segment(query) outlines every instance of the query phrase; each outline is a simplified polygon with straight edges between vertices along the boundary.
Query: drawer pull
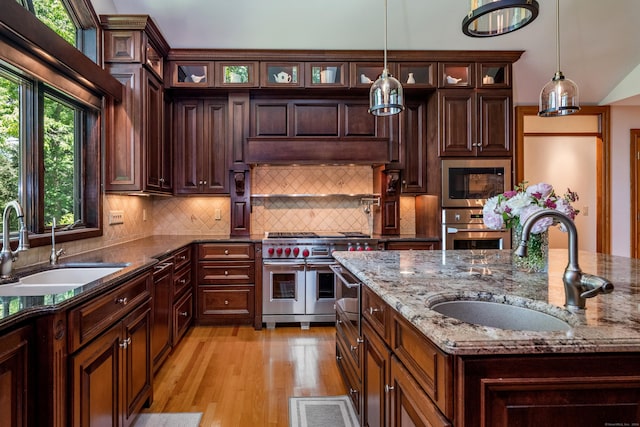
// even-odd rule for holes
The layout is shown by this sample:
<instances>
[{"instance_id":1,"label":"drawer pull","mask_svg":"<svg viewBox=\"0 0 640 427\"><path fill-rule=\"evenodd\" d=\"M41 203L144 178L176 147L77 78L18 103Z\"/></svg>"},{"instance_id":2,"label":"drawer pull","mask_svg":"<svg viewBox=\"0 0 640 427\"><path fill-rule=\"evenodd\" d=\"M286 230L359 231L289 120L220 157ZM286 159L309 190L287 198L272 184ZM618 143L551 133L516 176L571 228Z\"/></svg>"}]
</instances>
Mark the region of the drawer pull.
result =
<instances>
[{"instance_id":1,"label":"drawer pull","mask_svg":"<svg viewBox=\"0 0 640 427\"><path fill-rule=\"evenodd\" d=\"M225 255L229 255L229 250L227 249L225 249L224 253Z\"/></svg>"},{"instance_id":2,"label":"drawer pull","mask_svg":"<svg viewBox=\"0 0 640 427\"><path fill-rule=\"evenodd\" d=\"M338 319L336 321L336 325L341 325L343 323L342 320Z\"/></svg>"},{"instance_id":3,"label":"drawer pull","mask_svg":"<svg viewBox=\"0 0 640 427\"><path fill-rule=\"evenodd\" d=\"M182 311L184 312L180 312L179 315L184 317L188 317L189 315L187 311Z\"/></svg>"},{"instance_id":4,"label":"drawer pull","mask_svg":"<svg viewBox=\"0 0 640 427\"><path fill-rule=\"evenodd\" d=\"M360 337L359 336L356 340L357 343L359 344L364 343L364 339Z\"/></svg>"},{"instance_id":5,"label":"drawer pull","mask_svg":"<svg viewBox=\"0 0 640 427\"><path fill-rule=\"evenodd\" d=\"M131 343L131 339L130 337L122 341L119 345L122 348L126 349Z\"/></svg>"},{"instance_id":6,"label":"drawer pull","mask_svg":"<svg viewBox=\"0 0 640 427\"><path fill-rule=\"evenodd\" d=\"M382 308L378 308L370 307L369 310L370 314L372 315L377 312L381 312L383 311Z\"/></svg>"},{"instance_id":7,"label":"drawer pull","mask_svg":"<svg viewBox=\"0 0 640 427\"><path fill-rule=\"evenodd\" d=\"M225 305L229 305L229 301L227 300L225 300L224 303Z\"/></svg>"},{"instance_id":8,"label":"drawer pull","mask_svg":"<svg viewBox=\"0 0 640 427\"><path fill-rule=\"evenodd\" d=\"M127 305L129 301L128 300L126 297L121 297L116 300L116 304Z\"/></svg>"},{"instance_id":9,"label":"drawer pull","mask_svg":"<svg viewBox=\"0 0 640 427\"><path fill-rule=\"evenodd\" d=\"M342 360L342 356L338 355L337 354L336 359L337 361L341 361Z\"/></svg>"},{"instance_id":10,"label":"drawer pull","mask_svg":"<svg viewBox=\"0 0 640 427\"><path fill-rule=\"evenodd\" d=\"M186 256L184 255L183 254L180 258L181 262L182 261L186 260Z\"/></svg>"},{"instance_id":11,"label":"drawer pull","mask_svg":"<svg viewBox=\"0 0 640 427\"><path fill-rule=\"evenodd\" d=\"M180 282L179 283L184 285L185 283L186 285L186 279L182 279L178 281Z\"/></svg>"},{"instance_id":12,"label":"drawer pull","mask_svg":"<svg viewBox=\"0 0 640 427\"><path fill-rule=\"evenodd\" d=\"M225 276L228 276L229 274L229 272L225 270L224 273Z\"/></svg>"},{"instance_id":13,"label":"drawer pull","mask_svg":"<svg viewBox=\"0 0 640 427\"><path fill-rule=\"evenodd\" d=\"M358 345L354 346L355 345L350 345L350 349L352 353L353 352L357 350L358 349Z\"/></svg>"},{"instance_id":14,"label":"drawer pull","mask_svg":"<svg viewBox=\"0 0 640 427\"><path fill-rule=\"evenodd\" d=\"M394 390L394 387L387 384L385 386L385 393L387 393L387 394Z\"/></svg>"},{"instance_id":15,"label":"drawer pull","mask_svg":"<svg viewBox=\"0 0 640 427\"><path fill-rule=\"evenodd\" d=\"M356 389L351 388L350 387L349 392L352 395L359 393L358 392Z\"/></svg>"}]
</instances>

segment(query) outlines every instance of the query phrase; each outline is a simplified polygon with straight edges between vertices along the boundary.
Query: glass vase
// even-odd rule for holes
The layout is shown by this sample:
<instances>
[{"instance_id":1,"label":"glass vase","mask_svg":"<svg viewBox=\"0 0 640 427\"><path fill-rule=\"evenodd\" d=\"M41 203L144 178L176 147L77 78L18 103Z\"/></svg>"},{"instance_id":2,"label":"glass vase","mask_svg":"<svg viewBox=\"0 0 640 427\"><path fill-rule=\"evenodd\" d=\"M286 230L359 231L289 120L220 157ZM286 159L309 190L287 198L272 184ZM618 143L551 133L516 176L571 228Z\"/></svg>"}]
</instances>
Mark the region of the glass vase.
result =
<instances>
[{"instance_id":1,"label":"glass vase","mask_svg":"<svg viewBox=\"0 0 640 427\"><path fill-rule=\"evenodd\" d=\"M515 268L521 271L528 272L548 272L548 258L549 240L548 231L538 234L531 233L527 242L527 256L523 257L516 255L515 251L519 245L522 237L522 226L519 225L513 229L513 248L512 261Z\"/></svg>"}]
</instances>

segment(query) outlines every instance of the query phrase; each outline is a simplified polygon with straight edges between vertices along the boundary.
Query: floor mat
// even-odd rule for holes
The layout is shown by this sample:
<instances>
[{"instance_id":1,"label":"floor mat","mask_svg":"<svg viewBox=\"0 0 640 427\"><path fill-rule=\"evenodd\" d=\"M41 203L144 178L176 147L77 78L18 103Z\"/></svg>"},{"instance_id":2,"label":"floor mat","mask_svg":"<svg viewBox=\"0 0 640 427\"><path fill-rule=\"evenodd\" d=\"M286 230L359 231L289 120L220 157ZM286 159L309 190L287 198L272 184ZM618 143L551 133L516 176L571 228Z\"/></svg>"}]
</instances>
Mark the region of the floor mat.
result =
<instances>
[{"instance_id":1,"label":"floor mat","mask_svg":"<svg viewBox=\"0 0 640 427\"><path fill-rule=\"evenodd\" d=\"M341 396L313 397L291 397L289 400L289 423L290 427L357 427L359 423L350 399L347 395Z\"/></svg>"}]
</instances>

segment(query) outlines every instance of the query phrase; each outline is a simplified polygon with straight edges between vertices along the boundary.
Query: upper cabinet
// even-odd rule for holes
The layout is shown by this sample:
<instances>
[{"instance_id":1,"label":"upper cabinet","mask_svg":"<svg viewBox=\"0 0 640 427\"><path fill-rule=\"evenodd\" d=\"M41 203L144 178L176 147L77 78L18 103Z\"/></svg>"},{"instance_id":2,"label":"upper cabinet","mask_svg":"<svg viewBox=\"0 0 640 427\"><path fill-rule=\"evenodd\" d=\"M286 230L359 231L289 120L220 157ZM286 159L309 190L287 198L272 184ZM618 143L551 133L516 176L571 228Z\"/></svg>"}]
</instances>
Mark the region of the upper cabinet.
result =
<instances>
[{"instance_id":1,"label":"upper cabinet","mask_svg":"<svg viewBox=\"0 0 640 427\"><path fill-rule=\"evenodd\" d=\"M172 189L171 153L171 140L166 137L165 118L165 95L163 78L164 68L164 58L170 48L148 16L102 15L101 20L104 31L105 68L124 85L124 93L122 102L111 106L112 113L110 117L113 125L108 127L105 151L106 155L105 190L111 192L126 192L170 193Z\"/></svg>"}]
</instances>

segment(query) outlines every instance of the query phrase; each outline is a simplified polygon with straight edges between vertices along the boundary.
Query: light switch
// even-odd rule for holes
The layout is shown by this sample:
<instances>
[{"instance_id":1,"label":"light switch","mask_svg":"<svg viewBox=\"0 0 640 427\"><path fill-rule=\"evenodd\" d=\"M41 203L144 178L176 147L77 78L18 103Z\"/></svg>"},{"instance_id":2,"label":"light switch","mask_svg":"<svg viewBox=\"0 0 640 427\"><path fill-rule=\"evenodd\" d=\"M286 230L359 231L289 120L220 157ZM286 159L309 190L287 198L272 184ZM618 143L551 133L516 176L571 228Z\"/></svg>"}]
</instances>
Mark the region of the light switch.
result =
<instances>
[{"instance_id":1,"label":"light switch","mask_svg":"<svg viewBox=\"0 0 640 427\"><path fill-rule=\"evenodd\" d=\"M214 215L215 220L221 220L221 211L218 207L217 209L216 207Z\"/></svg>"},{"instance_id":2,"label":"light switch","mask_svg":"<svg viewBox=\"0 0 640 427\"><path fill-rule=\"evenodd\" d=\"M124 211L120 210L112 210L110 211L109 212L109 224L112 225L119 224L123 224L124 222Z\"/></svg>"}]
</instances>

